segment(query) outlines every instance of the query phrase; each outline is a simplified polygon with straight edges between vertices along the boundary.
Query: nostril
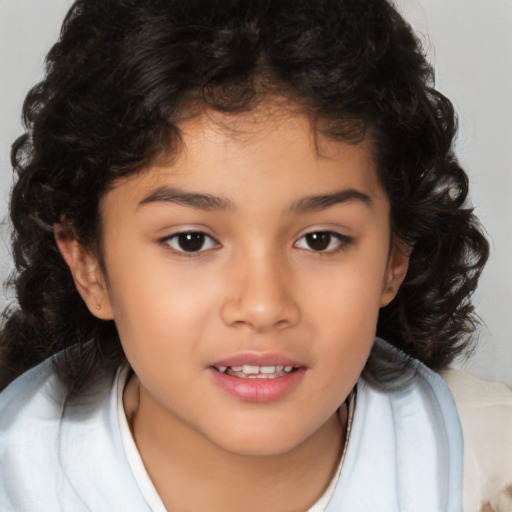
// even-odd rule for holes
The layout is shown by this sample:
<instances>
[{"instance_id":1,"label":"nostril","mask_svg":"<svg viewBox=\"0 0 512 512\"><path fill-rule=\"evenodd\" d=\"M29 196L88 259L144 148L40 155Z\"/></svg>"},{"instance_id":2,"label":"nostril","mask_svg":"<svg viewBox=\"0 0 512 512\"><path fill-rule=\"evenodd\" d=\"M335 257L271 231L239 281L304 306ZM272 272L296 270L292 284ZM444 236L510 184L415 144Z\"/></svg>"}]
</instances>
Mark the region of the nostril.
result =
<instances>
[{"instance_id":1,"label":"nostril","mask_svg":"<svg viewBox=\"0 0 512 512\"><path fill-rule=\"evenodd\" d=\"M289 326L291 322L290 321L285 319L282 319L277 322L276 321L275 328L277 329L281 329L285 328Z\"/></svg>"}]
</instances>

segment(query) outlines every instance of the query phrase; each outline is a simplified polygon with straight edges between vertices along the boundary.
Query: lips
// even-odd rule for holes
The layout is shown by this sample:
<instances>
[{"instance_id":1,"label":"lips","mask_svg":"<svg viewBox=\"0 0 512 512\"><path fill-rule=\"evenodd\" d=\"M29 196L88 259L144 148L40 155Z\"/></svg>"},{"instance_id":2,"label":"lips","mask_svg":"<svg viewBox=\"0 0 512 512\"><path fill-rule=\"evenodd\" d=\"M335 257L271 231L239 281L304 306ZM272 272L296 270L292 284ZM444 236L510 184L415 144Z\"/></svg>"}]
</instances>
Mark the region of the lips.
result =
<instances>
[{"instance_id":1,"label":"lips","mask_svg":"<svg viewBox=\"0 0 512 512\"><path fill-rule=\"evenodd\" d=\"M215 384L230 395L243 401L258 402L264 402L275 401L283 398L290 393L300 382L306 370L305 366L280 354L270 354L244 353L214 363L208 368Z\"/></svg>"}]
</instances>

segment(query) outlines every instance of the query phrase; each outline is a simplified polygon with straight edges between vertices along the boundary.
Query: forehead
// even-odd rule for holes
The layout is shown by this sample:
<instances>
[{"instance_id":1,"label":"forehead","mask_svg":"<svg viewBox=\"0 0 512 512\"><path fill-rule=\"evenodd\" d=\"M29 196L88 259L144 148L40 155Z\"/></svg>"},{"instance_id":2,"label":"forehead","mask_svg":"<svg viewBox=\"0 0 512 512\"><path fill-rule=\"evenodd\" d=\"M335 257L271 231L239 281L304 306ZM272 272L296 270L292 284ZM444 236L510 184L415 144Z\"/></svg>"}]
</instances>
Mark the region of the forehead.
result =
<instances>
[{"instance_id":1,"label":"forehead","mask_svg":"<svg viewBox=\"0 0 512 512\"><path fill-rule=\"evenodd\" d=\"M259 194L267 198L281 198L288 203L296 198L310 194L321 194L345 188L360 190L364 194L386 199L378 180L372 142L368 137L357 144L346 143L329 138L315 128L309 116L298 107L267 104L249 112L229 114L208 110L182 121L178 125L181 141L178 152L168 158L164 154L160 159L137 175L129 177L115 186L114 190L122 188L131 193L133 201L140 200L141 196L158 187L168 185L182 187L191 191L207 192L219 196L233 196L235 202Z\"/></svg>"}]
</instances>

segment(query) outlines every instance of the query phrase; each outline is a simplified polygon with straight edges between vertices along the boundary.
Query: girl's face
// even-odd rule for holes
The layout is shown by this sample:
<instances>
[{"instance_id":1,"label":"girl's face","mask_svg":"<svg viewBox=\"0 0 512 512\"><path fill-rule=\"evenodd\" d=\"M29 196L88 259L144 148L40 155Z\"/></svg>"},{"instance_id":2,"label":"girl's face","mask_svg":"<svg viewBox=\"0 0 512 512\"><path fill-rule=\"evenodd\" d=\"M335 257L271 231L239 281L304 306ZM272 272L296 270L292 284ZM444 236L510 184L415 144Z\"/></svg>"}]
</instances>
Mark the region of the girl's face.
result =
<instances>
[{"instance_id":1,"label":"girl's face","mask_svg":"<svg viewBox=\"0 0 512 512\"><path fill-rule=\"evenodd\" d=\"M140 382L141 403L140 414L166 425L168 432L188 432L217 447L240 454L278 454L294 448L325 427L354 386L366 362L374 338L379 308L391 301L407 269L407 255L396 246L390 247L389 202L378 180L370 144L349 145L319 137L317 148L310 124L306 116L287 113L265 117L254 113L228 117L221 114L206 114L182 124L184 148L173 164L153 167L123 181L106 194L102 202L103 241L106 276L82 295L95 315L115 320L126 356Z\"/></svg>"}]
</instances>

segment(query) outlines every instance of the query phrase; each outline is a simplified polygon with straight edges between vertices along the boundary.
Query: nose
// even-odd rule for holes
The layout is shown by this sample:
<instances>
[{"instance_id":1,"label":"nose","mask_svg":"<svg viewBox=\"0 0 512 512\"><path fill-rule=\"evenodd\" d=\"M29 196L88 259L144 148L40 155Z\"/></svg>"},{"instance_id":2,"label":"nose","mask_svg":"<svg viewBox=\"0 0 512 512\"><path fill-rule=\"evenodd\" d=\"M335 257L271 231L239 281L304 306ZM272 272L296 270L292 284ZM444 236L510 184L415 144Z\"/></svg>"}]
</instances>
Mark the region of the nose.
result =
<instances>
[{"instance_id":1,"label":"nose","mask_svg":"<svg viewBox=\"0 0 512 512\"><path fill-rule=\"evenodd\" d=\"M240 327L244 326L258 333L283 329L296 324L300 317L300 312L294 291L294 283L290 272L285 262L281 261L275 254L252 255L248 257L240 256L238 261L231 266L229 291L221 309L222 321L231 326Z\"/></svg>"}]
</instances>

